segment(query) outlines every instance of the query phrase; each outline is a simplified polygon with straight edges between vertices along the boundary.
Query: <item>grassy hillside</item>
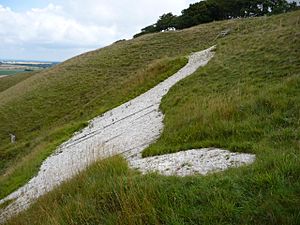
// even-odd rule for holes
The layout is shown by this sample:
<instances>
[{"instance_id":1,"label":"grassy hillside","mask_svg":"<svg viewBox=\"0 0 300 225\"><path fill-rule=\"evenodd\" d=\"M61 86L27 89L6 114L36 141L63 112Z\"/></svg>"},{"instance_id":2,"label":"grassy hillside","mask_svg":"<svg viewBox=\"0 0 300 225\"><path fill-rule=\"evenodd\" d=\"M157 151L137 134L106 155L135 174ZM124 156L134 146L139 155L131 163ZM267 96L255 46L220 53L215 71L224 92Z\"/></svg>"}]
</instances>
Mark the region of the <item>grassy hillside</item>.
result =
<instances>
[{"instance_id":1,"label":"grassy hillside","mask_svg":"<svg viewBox=\"0 0 300 225\"><path fill-rule=\"evenodd\" d=\"M108 78L84 77L87 74L79 75L72 80L68 77L63 80L59 76L52 75L52 70L47 71L51 77L47 80L48 74L37 74L1 93L4 95L12 90L19 91L16 95L23 91L25 93L14 100L14 96L6 96L13 99L2 105L0 115L3 119L1 125L1 129L3 136L2 148L0 152L1 159L0 166L0 196L2 197L23 183L32 176L38 168L40 164L55 148L58 145L68 138L75 131L86 125L86 121L94 116L111 108L134 96L143 92L175 72L187 62L187 58L163 58L159 60L155 60L147 65L143 68L134 72L133 76L128 76L117 80L116 74L107 74ZM16 133L17 141L16 145L9 143L8 133ZM31 82L35 82L33 86L29 86ZM102 97L100 100L98 95Z\"/></svg>"},{"instance_id":2,"label":"grassy hillside","mask_svg":"<svg viewBox=\"0 0 300 225\"><path fill-rule=\"evenodd\" d=\"M184 178L164 177L154 174L143 176L129 169L123 159L115 158L97 163L84 172L42 198L27 211L12 220L7 224L229 224L300 224L300 147L299 143L300 135L300 37L300 11L268 18L256 18L207 24L179 32L146 36L123 44L142 43L150 50L157 47L154 43L177 46L177 48L158 49L163 52L170 52L168 56L183 55L197 47L193 46L196 40L200 49L217 42L218 46L215 57L208 65L172 88L164 99L161 107L165 114L165 128L161 138L144 152L144 156L160 154L191 148L208 147L221 147L237 151L255 153L258 158L253 165L237 169L233 169L206 177L196 176ZM228 27L232 28L231 34L223 39L214 40L215 32Z\"/></svg>"},{"instance_id":3,"label":"grassy hillside","mask_svg":"<svg viewBox=\"0 0 300 225\"><path fill-rule=\"evenodd\" d=\"M211 46L216 42L216 38L220 31L237 25L237 21L229 21L225 22L209 24L191 29L176 32L155 34L132 40L119 42L107 47L81 55L49 69L36 74L31 77L0 93L0 198L4 196L26 182L37 170L44 159L61 143L70 137L72 133L86 125L86 121L132 98L145 91L176 71L186 63L186 59L182 58L188 54ZM17 143L13 145L9 143L9 133L16 133Z\"/></svg>"},{"instance_id":4,"label":"grassy hillside","mask_svg":"<svg viewBox=\"0 0 300 225\"><path fill-rule=\"evenodd\" d=\"M15 86L17 83L21 82L26 79L34 75L37 72L26 72L28 73L24 73L13 75L7 76L0 79L0 93L6 90L11 87Z\"/></svg>"},{"instance_id":5,"label":"grassy hillside","mask_svg":"<svg viewBox=\"0 0 300 225\"><path fill-rule=\"evenodd\" d=\"M235 30L230 36L218 42L217 54L206 68L197 72L192 76L177 84L163 100L161 107L166 116L165 123L165 129L160 139L144 152L144 156L171 153L179 150L204 147L218 147L230 149L234 151L251 152L261 155L265 145L269 146L287 148L287 144L297 147L296 143L300 136L300 97L299 93L300 71L300 40L299 36L300 26L297 15L300 16L299 11L295 13L266 19L264 24L258 25L258 19L247 21L243 26L250 26L246 29ZM274 155L274 148L269 153Z\"/></svg>"}]
</instances>

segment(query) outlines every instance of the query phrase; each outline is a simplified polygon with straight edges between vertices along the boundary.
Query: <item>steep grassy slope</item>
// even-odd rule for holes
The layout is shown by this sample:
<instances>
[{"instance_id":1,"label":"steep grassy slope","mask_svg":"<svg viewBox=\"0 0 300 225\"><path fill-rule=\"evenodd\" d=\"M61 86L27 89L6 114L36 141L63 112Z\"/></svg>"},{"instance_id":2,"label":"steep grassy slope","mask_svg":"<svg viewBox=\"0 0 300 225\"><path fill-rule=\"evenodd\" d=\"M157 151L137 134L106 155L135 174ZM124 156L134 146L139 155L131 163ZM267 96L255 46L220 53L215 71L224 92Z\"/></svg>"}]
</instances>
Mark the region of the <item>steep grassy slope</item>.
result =
<instances>
[{"instance_id":1,"label":"steep grassy slope","mask_svg":"<svg viewBox=\"0 0 300 225\"><path fill-rule=\"evenodd\" d=\"M7 76L0 79L0 93L6 90L11 87L12 87L37 73L35 72L26 72L28 73L24 73L13 75Z\"/></svg>"},{"instance_id":2,"label":"steep grassy slope","mask_svg":"<svg viewBox=\"0 0 300 225\"><path fill-rule=\"evenodd\" d=\"M208 47L214 44L218 33L228 27L236 26L237 22L233 21L210 24L183 31L150 35L134 40L119 42L104 48L78 56L55 67L37 74L0 93L0 198L4 196L28 180L37 170L42 161L61 143L68 138L75 131L86 125L86 121L134 97L148 89L167 77L183 66L186 61L183 56ZM13 145L9 143L9 133L16 133L17 143Z\"/></svg>"},{"instance_id":3,"label":"steep grassy slope","mask_svg":"<svg viewBox=\"0 0 300 225\"><path fill-rule=\"evenodd\" d=\"M184 58L162 58L164 59L154 61L141 70L134 73L134 77L130 76L118 80L113 76L109 80L93 78L87 79L82 77L76 78L81 82L70 86L76 80L68 79L62 81L54 76L47 80L47 73L41 78L46 80L39 81L39 77L34 76L1 93L5 94L16 88L25 94L14 100L5 103L1 109L3 121L2 132L11 132L16 134L18 143L14 144L6 143L0 153L2 159L0 165L0 171L3 175L0 179L1 183L0 188L2 197L14 188L32 176L34 171L45 157L52 152L57 145L67 138L76 130L84 126L86 121L90 116L94 115L92 110L105 110L121 103L128 98L142 92L175 72L188 61ZM26 88L30 87L26 82L35 82L35 87L33 84L33 90L21 89L20 86L26 84ZM98 100L103 102L98 105L93 102L97 100L95 96L88 96L93 94L98 91L98 95L103 98ZM95 104L91 109L88 102ZM51 79L56 79L56 81L51 81ZM98 83L98 87L94 85Z\"/></svg>"},{"instance_id":4,"label":"steep grassy slope","mask_svg":"<svg viewBox=\"0 0 300 225\"><path fill-rule=\"evenodd\" d=\"M257 160L253 165L205 177L196 176L186 178L164 177L153 174L144 176L128 169L125 162L120 157L97 163L73 179L42 198L27 211L7 224L224 224L300 224L300 144L300 91L300 37L300 11L292 13L266 18L258 18L210 24L193 28L182 32L190 35L204 29L215 29L220 26L231 26L234 30L228 37L219 40L215 58L208 65L174 87L163 100L162 108L165 113L165 129L160 140L145 151L143 155L153 155L176 151L183 149L211 146L228 148L234 151L250 152L257 154ZM135 41L151 41L161 38L174 38L174 32L144 37ZM192 45L189 41L180 45ZM206 34L211 34L210 30L206 30Z\"/></svg>"},{"instance_id":5,"label":"steep grassy slope","mask_svg":"<svg viewBox=\"0 0 300 225\"><path fill-rule=\"evenodd\" d=\"M259 19L245 22L247 29L237 30L228 37L218 42L217 54L212 61L204 70L200 70L194 75L177 84L163 100L161 107L166 115L164 132L159 140L144 152L144 156L175 152L179 150L204 147L218 147L230 149L234 151L245 151L260 154L265 146L275 145L279 149L279 142L282 148L290 148L287 144L297 147L296 143L300 136L300 97L299 93L300 71L300 39L299 35L300 27L298 20L299 12L297 13L268 18L261 24L259 24ZM274 154L274 149L269 153Z\"/></svg>"}]
</instances>

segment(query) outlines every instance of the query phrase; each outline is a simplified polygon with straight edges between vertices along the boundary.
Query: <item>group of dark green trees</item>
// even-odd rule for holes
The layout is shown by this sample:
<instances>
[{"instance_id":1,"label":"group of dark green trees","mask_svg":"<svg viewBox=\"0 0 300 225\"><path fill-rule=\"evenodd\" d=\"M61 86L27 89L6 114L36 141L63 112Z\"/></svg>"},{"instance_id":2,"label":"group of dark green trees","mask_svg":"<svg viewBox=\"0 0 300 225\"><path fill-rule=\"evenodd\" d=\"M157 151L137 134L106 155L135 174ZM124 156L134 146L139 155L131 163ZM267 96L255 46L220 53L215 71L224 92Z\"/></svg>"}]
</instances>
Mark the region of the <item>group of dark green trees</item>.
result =
<instances>
[{"instance_id":1,"label":"group of dark green trees","mask_svg":"<svg viewBox=\"0 0 300 225\"><path fill-rule=\"evenodd\" d=\"M291 11L299 8L295 2L289 3L285 0L205 0L194 4L190 4L189 8L183 10L180 16L173 15L172 13L168 13L161 16L155 24L146 27L141 30L141 33L135 35L134 37L140 36L144 34L158 32L165 30L172 29L182 29L194 26L200 24L215 21L236 18L256 16L269 15L281 13Z\"/></svg>"}]
</instances>

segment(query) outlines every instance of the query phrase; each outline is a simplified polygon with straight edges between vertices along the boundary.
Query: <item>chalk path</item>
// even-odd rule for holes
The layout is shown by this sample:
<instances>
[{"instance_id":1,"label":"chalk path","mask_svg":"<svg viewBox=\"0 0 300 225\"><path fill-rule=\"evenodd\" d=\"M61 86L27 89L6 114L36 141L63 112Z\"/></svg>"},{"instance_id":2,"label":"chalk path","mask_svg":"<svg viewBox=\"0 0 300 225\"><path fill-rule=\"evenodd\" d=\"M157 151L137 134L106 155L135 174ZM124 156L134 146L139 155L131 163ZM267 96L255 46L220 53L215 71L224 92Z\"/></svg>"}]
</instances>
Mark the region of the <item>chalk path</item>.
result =
<instances>
[{"instance_id":1,"label":"chalk path","mask_svg":"<svg viewBox=\"0 0 300 225\"><path fill-rule=\"evenodd\" d=\"M44 161L37 175L30 180L27 184L0 201L0 204L8 200L15 200L9 205L0 211L0 223L4 222L8 219L29 207L32 202L42 195L51 190L62 182L74 176L96 160L106 158L113 155L122 154L128 161L130 166L139 169L144 173L148 171L156 171L166 175L181 175L178 163L183 163L190 166L195 164L197 160L190 160L190 164L186 163L187 158L178 155L181 161L174 160L174 154L170 155L170 161L167 160L168 155L145 159L141 159L141 152L158 138L163 128L163 114L159 111L159 106L162 98L175 83L195 72L198 68L207 64L214 54L213 47L206 50L192 54L189 58L189 63L175 74L145 93L132 100L97 117L90 122L88 127L77 133L68 141L64 143L49 157ZM214 161L209 162L211 168L202 174L216 170L222 170L233 166L237 166L250 163L254 161L254 156L246 154L240 154L227 152L222 158L229 163L224 162L222 167L214 165ZM230 154L237 155L232 160L228 160ZM197 158L205 157L205 152ZM184 172L184 175L192 174ZM185 155L187 153L176 153ZM216 151L225 151L216 149ZM207 162L207 159L201 162ZM193 172L195 170L187 169Z\"/></svg>"}]
</instances>

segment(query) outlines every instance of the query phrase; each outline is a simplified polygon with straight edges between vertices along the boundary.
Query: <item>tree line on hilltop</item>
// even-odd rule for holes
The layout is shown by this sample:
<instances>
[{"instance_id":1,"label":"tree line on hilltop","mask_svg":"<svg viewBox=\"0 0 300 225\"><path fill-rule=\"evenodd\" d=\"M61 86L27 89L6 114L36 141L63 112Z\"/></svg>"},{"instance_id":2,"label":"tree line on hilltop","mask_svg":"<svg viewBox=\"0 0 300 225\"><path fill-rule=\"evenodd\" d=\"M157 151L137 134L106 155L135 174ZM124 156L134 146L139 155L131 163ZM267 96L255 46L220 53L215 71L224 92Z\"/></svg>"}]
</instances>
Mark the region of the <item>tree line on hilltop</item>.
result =
<instances>
[{"instance_id":1,"label":"tree line on hilltop","mask_svg":"<svg viewBox=\"0 0 300 225\"><path fill-rule=\"evenodd\" d=\"M169 30L180 29L188 28L199 24L206 23L214 21L236 18L270 15L282 13L294 10L300 7L294 2L290 3L285 0L205 0L190 5L189 8L183 10L180 16L173 15L172 13L162 14L156 23L146 27L142 29L140 33L133 36L136 37L146 34L151 33Z\"/></svg>"}]
</instances>

